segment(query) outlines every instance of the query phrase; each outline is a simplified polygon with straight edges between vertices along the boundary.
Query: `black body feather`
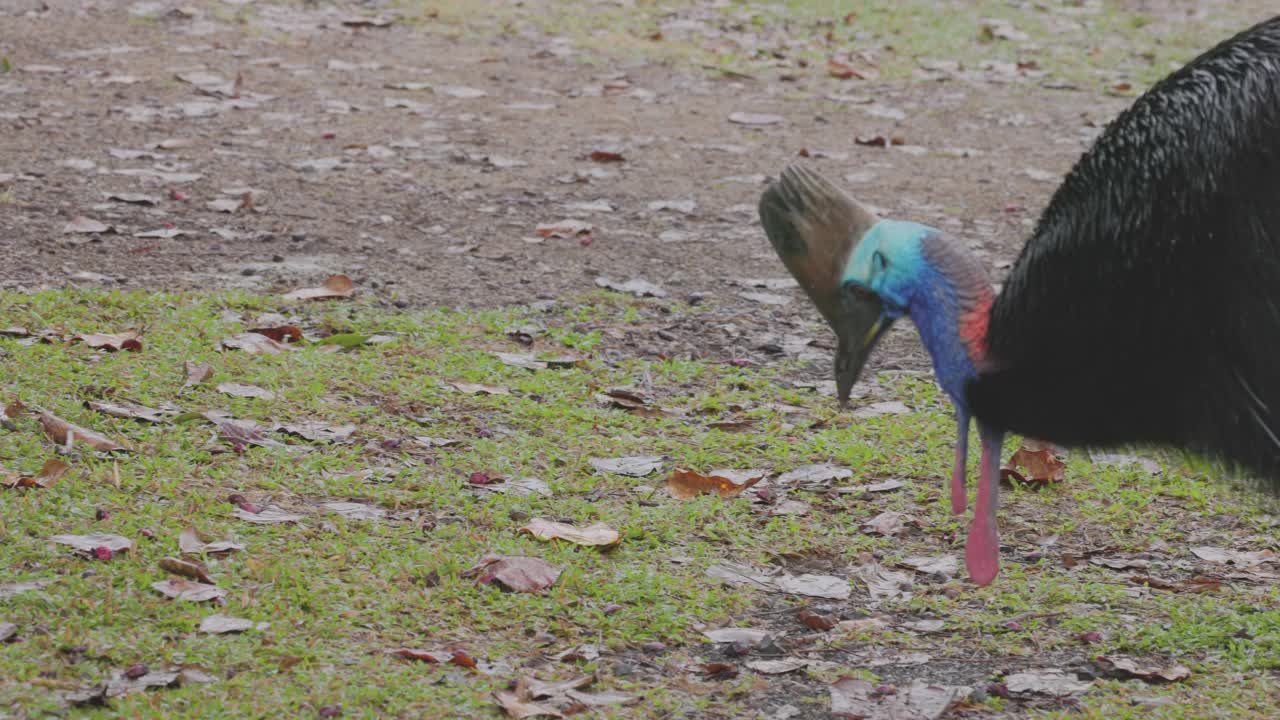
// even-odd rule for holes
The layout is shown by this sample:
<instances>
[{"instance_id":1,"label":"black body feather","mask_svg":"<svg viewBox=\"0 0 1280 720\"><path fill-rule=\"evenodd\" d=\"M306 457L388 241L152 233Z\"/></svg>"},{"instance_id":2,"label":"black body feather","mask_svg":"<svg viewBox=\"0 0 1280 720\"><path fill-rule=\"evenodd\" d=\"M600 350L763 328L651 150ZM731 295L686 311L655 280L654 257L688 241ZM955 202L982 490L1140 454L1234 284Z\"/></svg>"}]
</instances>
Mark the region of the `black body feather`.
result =
<instances>
[{"instance_id":1,"label":"black body feather","mask_svg":"<svg viewBox=\"0 0 1280 720\"><path fill-rule=\"evenodd\" d=\"M1002 429L1081 447L1151 443L1175 445L1214 458L1266 480L1273 491L1280 492L1280 20L1278 16L1223 42L1157 84L1109 126L1056 191L993 306L987 339L989 366L966 388L967 401L976 416Z\"/></svg>"}]
</instances>

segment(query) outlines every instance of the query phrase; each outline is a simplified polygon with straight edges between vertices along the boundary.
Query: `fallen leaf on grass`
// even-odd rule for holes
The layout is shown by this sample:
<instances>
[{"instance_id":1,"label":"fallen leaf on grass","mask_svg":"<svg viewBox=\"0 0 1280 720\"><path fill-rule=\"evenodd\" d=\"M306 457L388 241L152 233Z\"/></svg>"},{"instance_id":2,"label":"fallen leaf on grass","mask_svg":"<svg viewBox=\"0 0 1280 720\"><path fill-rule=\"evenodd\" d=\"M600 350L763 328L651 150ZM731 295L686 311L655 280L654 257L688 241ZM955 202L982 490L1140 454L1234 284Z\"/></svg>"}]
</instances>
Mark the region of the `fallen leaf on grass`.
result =
<instances>
[{"instance_id":1,"label":"fallen leaf on grass","mask_svg":"<svg viewBox=\"0 0 1280 720\"><path fill-rule=\"evenodd\" d=\"M345 443L356 430L355 424L331 425L318 421L305 421L296 423L275 425L272 429L315 442Z\"/></svg>"},{"instance_id":2,"label":"fallen leaf on grass","mask_svg":"<svg viewBox=\"0 0 1280 720\"><path fill-rule=\"evenodd\" d=\"M624 457L601 459L590 459L589 464L598 471L634 477L644 477L661 468L663 464L663 456L631 456Z\"/></svg>"},{"instance_id":3,"label":"fallen leaf on grass","mask_svg":"<svg viewBox=\"0 0 1280 720\"><path fill-rule=\"evenodd\" d=\"M915 679L907 689L890 694L876 693L876 687L870 682L860 678L845 677L830 685L831 713L838 717L862 720L935 720L945 714L952 705L966 696L969 689L963 687L938 685Z\"/></svg>"},{"instance_id":4,"label":"fallen leaf on grass","mask_svg":"<svg viewBox=\"0 0 1280 720\"><path fill-rule=\"evenodd\" d=\"M783 575L773 580L777 590L787 593L813 597L843 600L849 598L851 591L848 582L842 578L829 575L803 574L797 576Z\"/></svg>"},{"instance_id":5,"label":"fallen leaf on grass","mask_svg":"<svg viewBox=\"0 0 1280 720\"><path fill-rule=\"evenodd\" d=\"M0 583L0 599L5 599L10 598L22 593L42 589L55 583L57 579L40 580L5 583Z\"/></svg>"},{"instance_id":6,"label":"fallen leaf on grass","mask_svg":"<svg viewBox=\"0 0 1280 720\"><path fill-rule=\"evenodd\" d=\"M1192 676L1192 670L1180 664L1165 667L1142 664L1135 659L1123 656L1099 656L1097 659L1100 665L1112 672L1123 677L1132 677L1141 679L1148 682L1174 682L1184 680Z\"/></svg>"},{"instance_id":7,"label":"fallen leaf on grass","mask_svg":"<svg viewBox=\"0 0 1280 720\"><path fill-rule=\"evenodd\" d=\"M532 702L527 699L522 699L516 691L502 690L493 693L493 697L502 709L512 718L520 719L532 717L547 717L564 718L563 714L556 709Z\"/></svg>"},{"instance_id":8,"label":"fallen leaf on grass","mask_svg":"<svg viewBox=\"0 0 1280 720\"><path fill-rule=\"evenodd\" d=\"M261 334L249 332L239 334L222 340L221 344L224 349L237 349L249 354L259 354L276 355L291 350L289 346Z\"/></svg>"},{"instance_id":9,"label":"fallen leaf on grass","mask_svg":"<svg viewBox=\"0 0 1280 720\"><path fill-rule=\"evenodd\" d=\"M898 401L887 401L874 403L857 408L852 415L856 418L865 419L889 415L905 414L911 412L910 408Z\"/></svg>"},{"instance_id":10,"label":"fallen leaf on grass","mask_svg":"<svg viewBox=\"0 0 1280 720\"><path fill-rule=\"evenodd\" d=\"M354 294L355 288L353 281L346 275L337 274L329 277L322 283L320 287L304 288L292 291L283 295L284 300L312 300L342 298L349 297Z\"/></svg>"},{"instance_id":11,"label":"fallen leaf on grass","mask_svg":"<svg viewBox=\"0 0 1280 720\"><path fill-rule=\"evenodd\" d=\"M162 594L172 599L193 602L201 602L221 600L227 594L226 590L213 585L184 579L170 579L153 583L151 587Z\"/></svg>"},{"instance_id":12,"label":"fallen leaf on grass","mask_svg":"<svg viewBox=\"0 0 1280 720\"><path fill-rule=\"evenodd\" d=\"M835 481L852 477L852 470L828 464L816 464L799 467L784 473L773 482L779 486L794 485L801 487L808 486L822 487Z\"/></svg>"},{"instance_id":13,"label":"fallen leaf on grass","mask_svg":"<svg viewBox=\"0 0 1280 720\"><path fill-rule=\"evenodd\" d=\"M897 536L904 532L907 525L919 522L914 517L900 512L892 511L887 511L881 513L864 524L864 529L869 532L891 537Z\"/></svg>"},{"instance_id":14,"label":"fallen leaf on grass","mask_svg":"<svg viewBox=\"0 0 1280 720\"><path fill-rule=\"evenodd\" d=\"M638 702L641 698L614 691L605 691L594 693L583 692L576 690L570 690L565 693L566 697L578 704L588 708L618 705L630 705Z\"/></svg>"},{"instance_id":15,"label":"fallen leaf on grass","mask_svg":"<svg viewBox=\"0 0 1280 720\"><path fill-rule=\"evenodd\" d=\"M476 667L476 660L463 650L442 650L436 651L407 648L398 648L384 651L388 654L412 660L436 664L451 664L463 667L472 668Z\"/></svg>"},{"instance_id":16,"label":"fallen leaf on grass","mask_svg":"<svg viewBox=\"0 0 1280 720\"><path fill-rule=\"evenodd\" d=\"M846 63L833 58L829 58L827 64L827 71L830 76L839 79L873 79L878 76L878 72L871 70L862 71L857 69Z\"/></svg>"},{"instance_id":17,"label":"fallen leaf on grass","mask_svg":"<svg viewBox=\"0 0 1280 720\"><path fill-rule=\"evenodd\" d=\"M215 541L194 527L188 527L180 532L178 539L179 550L185 554L203 554L216 555L245 549L245 545L227 540Z\"/></svg>"},{"instance_id":18,"label":"fallen leaf on grass","mask_svg":"<svg viewBox=\"0 0 1280 720\"><path fill-rule=\"evenodd\" d=\"M107 452L128 451L125 447L96 432L74 425L47 412L41 412L37 418L47 436L57 444L67 448L72 448L79 444L87 445L98 451Z\"/></svg>"},{"instance_id":19,"label":"fallen leaf on grass","mask_svg":"<svg viewBox=\"0 0 1280 720\"><path fill-rule=\"evenodd\" d=\"M265 623L256 623L251 620L226 616L219 613L203 618L197 631L208 634L218 634L237 633L255 629L264 629L269 625Z\"/></svg>"},{"instance_id":20,"label":"fallen leaf on grass","mask_svg":"<svg viewBox=\"0 0 1280 720\"><path fill-rule=\"evenodd\" d=\"M11 488L47 488L60 479L70 470L70 466L57 459L49 459L35 476L28 477L15 474L0 475L0 486Z\"/></svg>"},{"instance_id":21,"label":"fallen leaf on grass","mask_svg":"<svg viewBox=\"0 0 1280 720\"><path fill-rule=\"evenodd\" d=\"M202 563L170 557L165 557L158 562L159 566L167 572L211 585L215 582L209 577L207 568Z\"/></svg>"},{"instance_id":22,"label":"fallen leaf on grass","mask_svg":"<svg viewBox=\"0 0 1280 720\"><path fill-rule=\"evenodd\" d=\"M704 636L716 643L746 643L753 646L758 644L770 635L767 631L747 628L722 628L703 632Z\"/></svg>"},{"instance_id":23,"label":"fallen leaf on grass","mask_svg":"<svg viewBox=\"0 0 1280 720\"><path fill-rule=\"evenodd\" d=\"M543 591L555 583L562 571L557 567L537 558L522 556L485 555L477 565L463 572L462 577L477 577L477 582L484 584L496 583L500 587L510 591L531 593Z\"/></svg>"},{"instance_id":24,"label":"fallen leaf on grass","mask_svg":"<svg viewBox=\"0 0 1280 720\"><path fill-rule=\"evenodd\" d=\"M184 361L184 367L185 381L179 390L184 390L190 387L205 383L213 374L213 369L209 364L199 363L195 363L191 361Z\"/></svg>"},{"instance_id":25,"label":"fallen leaf on grass","mask_svg":"<svg viewBox=\"0 0 1280 720\"><path fill-rule=\"evenodd\" d=\"M537 495L549 498L553 494L549 484L537 478L527 477L489 486L485 488L498 492L519 496L526 496Z\"/></svg>"},{"instance_id":26,"label":"fallen leaf on grass","mask_svg":"<svg viewBox=\"0 0 1280 720\"><path fill-rule=\"evenodd\" d=\"M838 621L835 616L817 613L811 610L805 608L800 610L797 616L801 623L813 630L824 632L828 631L835 627Z\"/></svg>"},{"instance_id":27,"label":"fallen leaf on grass","mask_svg":"<svg viewBox=\"0 0 1280 720\"><path fill-rule=\"evenodd\" d=\"M1037 483L1061 482L1064 478L1065 463L1059 459L1053 447L1027 438L1021 446L1010 458L1004 469L1021 480Z\"/></svg>"},{"instance_id":28,"label":"fallen leaf on grass","mask_svg":"<svg viewBox=\"0 0 1280 720\"><path fill-rule=\"evenodd\" d=\"M93 553L102 547L113 553L130 552L134 549L134 542L119 535L99 533L86 535L70 535L66 534L56 535L49 539L53 542L69 546L77 550L87 553Z\"/></svg>"},{"instance_id":29,"label":"fallen leaf on grass","mask_svg":"<svg viewBox=\"0 0 1280 720\"><path fill-rule=\"evenodd\" d=\"M111 416L126 419L133 419L157 424L164 423L174 416L180 413L179 409L172 407L157 409L126 401L86 401L85 406L89 409Z\"/></svg>"},{"instance_id":30,"label":"fallen leaf on grass","mask_svg":"<svg viewBox=\"0 0 1280 720\"><path fill-rule=\"evenodd\" d=\"M673 498L680 499L688 499L704 494L716 494L723 498L734 498L760 481L764 475L757 476L740 483L732 479L717 475L703 475L693 471L677 469L667 478L667 487Z\"/></svg>"},{"instance_id":31,"label":"fallen leaf on grass","mask_svg":"<svg viewBox=\"0 0 1280 720\"><path fill-rule=\"evenodd\" d=\"M237 507L234 512L236 518L257 524L275 524L295 522L302 520L303 516L288 512L276 506L272 505L253 512L242 507Z\"/></svg>"},{"instance_id":32,"label":"fallen leaf on grass","mask_svg":"<svg viewBox=\"0 0 1280 720\"><path fill-rule=\"evenodd\" d=\"M280 442L262 435L257 424L252 421L243 421L224 417L214 420L220 437L236 446L283 447L290 447Z\"/></svg>"},{"instance_id":33,"label":"fallen leaf on grass","mask_svg":"<svg viewBox=\"0 0 1280 720\"><path fill-rule=\"evenodd\" d=\"M18 628L16 624L5 622L0 622L0 644L10 642L17 634Z\"/></svg>"},{"instance_id":34,"label":"fallen leaf on grass","mask_svg":"<svg viewBox=\"0 0 1280 720\"><path fill-rule=\"evenodd\" d=\"M1005 684L1010 693L1018 694L1025 693L1045 694L1062 697L1083 693L1093 685L1093 681L1080 681L1075 674L1058 669L1027 671L1010 675L1005 678Z\"/></svg>"},{"instance_id":35,"label":"fallen leaf on grass","mask_svg":"<svg viewBox=\"0 0 1280 720\"><path fill-rule=\"evenodd\" d=\"M1191 552L1201 559L1217 563L1231 564L1241 567L1251 567L1263 563L1280 561L1280 556L1270 550L1265 550L1246 552L1223 548L1204 546L1190 548Z\"/></svg>"},{"instance_id":36,"label":"fallen leaf on grass","mask_svg":"<svg viewBox=\"0 0 1280 720\"><path fill-rule=\"evenodd\" d=\"M533 370L547 369L548 365L546 362L537 360L532 354L522 354L516 353L494 352L493 354L503 363L510 366Z\"/></svg>"},{"instance_id":37,"label":"fallen leaf on grass","mask_svg":"<svg viewBox=\"0 0 1280 720\"><path fill-rule=\"evenodd\" d=\"M958 571L958 561L956 557L951 555L941 555L937 556L912 556L902 559L899 564L926 574L941 574L949 577L955 575Z\"/></svg>"},{"instance_id":38,"label":"fallen leaf on grass","mask_svg":"<svg viewBox=\"0 0 1280 720\"><path fill-rule=\"evenodd\" d=\"M449 383L452 387L461 392L472 394L503 395L511 395L511 393L507 388L499 386L458 381Z\"/></svg>"},{"instance_id":39,"label":"fallen leaf on grass","mask_svg":"<svg viewBox=\"0 0 1280 720\"><path fill-rule=\"evenodd\" d=\"M914 584L911 576L905 573L889 570L874 562L858 567L853 574L863 581L867 587L873 605L889 600L899 599L904 600L910 599L912 595L911 590Z\"/></svg>"},{"instance_id":40,"label":"fallen leaf on grass","mask_svg":"<svg viewBox=\"0 0 1280 720\"><path fill-rule=\"evenodd\" d=\"M220 392L234 397L249 398L256 398L270 400L275 399L276 395L267 389L252 385L235 383L221 383L215 388Z\"/></svg>"},{"instance_id":41,"label":"fallen leaf on grass","mask_svg":"<svg viewBox=\"0 0 1280 720\"><path fill-rule=\"evenodd\" d=\"M265 336L281 343L296 342L302 342L304 338L301 328L295 325L284 325L280 326L253 328L249 329L248 332Z\"/></svg>"},{"instance_id":42,"label":"fallen leaf on grass","mask_svg":"<svg viewBox=\"0 0 1280 720\"><path fill-rule=\"evenodd\" d=\"M563 539L578 545L608 547L618 544L622 538L618 531L602 523L597 523L585 528L578 528L568 524L534 517L520 531L529 533L538 539L545 540Z\"/></svg>"},{"instance_id":43,"label":"fallen leaf on grass","mask_svg":"<svg viewBox=\"0 0 1280 720\"><path fill-rule=\"evenodd\" d=\"M746 667L758 673L766 675L775 675L788 673L805 668L810 664L808 660L793 658L775 660L752 660L745 663Z\"/></svg>"},{"instance_id":44,"label":"fallen leaf on grass","mask_svg":"<svg viewBox=\"0 0 1280 720\"><path fill-rule=\"evenodd\" d=\"M90 348L97 349L102 349L112 352L123 350L135 352L142 351L141 332L134 330L114 334L98 333L75 334L72 339L80 341Z\"/></svg>"},{"instance_id":45,"label":"fallen leaf on grass","mask_svg":"<svg viewBox=\"0 0 1280 720\"><path fill-rule=\"evenodd\" d=\"M384 518L387 512L380 507L371 504L347 502L325 502L320 505L332 512L339 514L349 519L366 520L374 520Z\"/></svg>"}]
</instances>

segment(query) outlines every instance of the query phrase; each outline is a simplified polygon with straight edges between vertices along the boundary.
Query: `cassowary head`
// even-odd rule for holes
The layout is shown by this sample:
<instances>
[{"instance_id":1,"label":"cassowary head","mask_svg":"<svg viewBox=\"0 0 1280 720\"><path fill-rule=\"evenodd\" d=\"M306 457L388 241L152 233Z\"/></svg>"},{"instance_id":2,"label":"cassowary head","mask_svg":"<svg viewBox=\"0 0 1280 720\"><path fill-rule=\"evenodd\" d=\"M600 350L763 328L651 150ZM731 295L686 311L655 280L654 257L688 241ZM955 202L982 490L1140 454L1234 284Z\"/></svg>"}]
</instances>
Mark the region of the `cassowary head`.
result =
<instances>
[{"instance_id":1,"label":"cassowary head","mask_svg":"<svg viewBox=\"0 0 1280 720\"><path fill-rule=\"evenodd\" d=\"M958 408L964 410L964 384L976 375L976 365L983 362L987 316L993 296L982 267L964 247L936 229L912 222L877 219L870 211L817 173L800 166L791 166L761 197L760 214L767 234L777 252L836 333L838 342L835 370L839 398L844 404L874 347L896 320L910 313L934 362L939 381Z\"/></svg>"},{"instance_id":2,"label":"cassowary head","mask_svg":"<svg viewBox=\"0 0 1280 720\"><path fill-rule=\"evenodd\" d=\"M855 379L876 344L896 320L908 314L915 294L921 290L923 281L928 273L928 265L922 254L922 240L936 231L912 222L882 220L869 227L859 239L854 239L854 249L840 278L841 308L850 342L841 344L842 357L838 363L854 368Z\"/></svg>"}]
</instances>

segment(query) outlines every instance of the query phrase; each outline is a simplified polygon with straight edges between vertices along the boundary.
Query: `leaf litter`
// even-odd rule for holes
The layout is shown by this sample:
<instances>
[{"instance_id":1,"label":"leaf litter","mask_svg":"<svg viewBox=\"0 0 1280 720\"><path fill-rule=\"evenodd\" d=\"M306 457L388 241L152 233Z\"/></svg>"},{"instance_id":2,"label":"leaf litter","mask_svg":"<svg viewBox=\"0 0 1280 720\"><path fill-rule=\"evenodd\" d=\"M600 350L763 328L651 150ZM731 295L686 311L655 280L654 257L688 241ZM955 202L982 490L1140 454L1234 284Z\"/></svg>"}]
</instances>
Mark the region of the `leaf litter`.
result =
<instances>
[{"instance_id":1,"label":"leaf litter","mask_svg":"<svg viewBox=\"0 0 1280 720\"><path fill-rule=\"evenodd\" d=\"M616 545L622 540L618 531L602 523L596 523L584 528L579 528L569 524L540 518L534 518L519 530L528 533L534 537L543 540L564 540L578 545L608 548Z\"/></svg>"}]
</instances>

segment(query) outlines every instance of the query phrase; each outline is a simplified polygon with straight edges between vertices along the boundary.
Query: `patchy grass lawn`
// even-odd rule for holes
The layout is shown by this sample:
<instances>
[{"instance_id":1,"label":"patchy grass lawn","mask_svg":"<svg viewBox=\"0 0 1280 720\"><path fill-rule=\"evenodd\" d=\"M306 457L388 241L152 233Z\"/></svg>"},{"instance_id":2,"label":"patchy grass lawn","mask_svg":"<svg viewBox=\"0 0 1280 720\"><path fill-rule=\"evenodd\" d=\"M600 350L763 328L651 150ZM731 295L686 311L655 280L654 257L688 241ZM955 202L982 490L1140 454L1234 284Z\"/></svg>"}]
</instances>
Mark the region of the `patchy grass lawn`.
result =
<instances>
[{"instance_id":1,"label":"patchy grass lawn","mask_svg":"<svg viewBox=\"0 0 1280 720\"><path fill-rule=\"evenodd\" d=\"M772 67L824 67L832 58L867 80L930 80L930 72L973 72L996 82L1030 72L1047 83L1132 96L1204 49L1206 23L1224 38L1267 16L1272 8L1260 0L1226 3L1207 2L1178 11L1145 3L1094 0L1056 0L1036 3L999 0L876 0L854 3L825 0L740 1L713 5L695 0L580 3L537 2L486 5L484 14L468 0L399 0L398 10L427 30L469 37L492 35L496 18L505 32L527 26L607 55L700 64L709 71L751 76ZM1190 24L1181 16L1195 16L1199 21Z\"/></svg>"},{"instance_id":2,"label":"patchy grass lawn","mask_svg":"<svg viewBox=\"0 0 1280 720\"><path fill-rule=\"evenodd\" d=\"M829 681L850 674L905 687L914 678L977 689L968 702L973 711L1029 710L1083 717L1267 717L1276 705L1280 659L1280 587L1273 558L1245 568L1204 561L1186 550L1193 545L1252 551L1276 549L1275 521L1257 502L1174 462L1153 475L1137 466L1100 466L1073 455L1061 486L1011 490L1003 512L1005 573L986 590L949 575L903 570L907 556L960 556L962 529L941 502L939 489L949 466L952 422L931 382L914 375L882 375L863 402L903 402L870 419L839 412L788 364L646 356L628 341L674 325L719 322L718 307L599 294L534 309L486 312L388 311L360 301L297 305L259 296L68 292L0 296L5 324L51 333L51 343L13 335L0 339L4 398L28 406L0 435L3 468L28 477L56 457L72 469L49 487L0 489L0 583L54 581L40 589L0 593L0 622L16 626L0 648L0 712L22 717L60 712L76 696L141 663L151 671L198 667L212 680L111 698L108 707L72 705L86 717L330 715L339 704L344 717L491 717L500 714L490 694L523 677L549 681L596 675L590 693L613 691L640 700L591 711L602 717L765 717L789 704L802 717L827 717ZM1002 691L1001 677L1032 668L1103 674L1094 657L1130 655L1161 669L1185 664L1191 677L1171 684L1101 678L1078 700ZM246 546L227 555L202 557L224 604L170 600L150 586L174 577L159 562L180 556L178 534L190 527ZM849 579L850 600L831 600L728 585L707 575L723 563ZM387 336L337 353L307 340L276 356L218 349L223 338L281 321L276 312L311 335L354 333ZM676 501L664 487L675 467L764 469L768 492ZM509 593L464 574L488 553L539 557L564 571L541 593ZM540 541L520 531L533 517L616 527L623 539L610 551ZM53 446L30 413L36 408L102 433L134 450L110 455ZM188 414L157 424L107 416L84 406L94 399L177 406ZM56 534L124 535L137 549L101 561L49 541ZM277 447L244 446L192 413L214 410L257 423ZM144 329L142 352L104 352L61 337ZM268 428L303 421L356 426L347 442L310 442ZM642 478L599 471L591 459L661 455L661 468ZM830 461L852 476L806 485L779 483L778 473ZM767 631L775 640L717 646L700 632L733 625ZM386 653L396 648L465 652L477 668L409 660ZM199 632L201 620L218 613L270 625L224 636ZM580 359L570 368L532 370L505 364L494 352ZM867 567L903 574L878 602L861 579ZM806 660L812 664L784 676L756 672L747 663L764 659ZM647 395L647 410L628 410L599 396L618 386ZM300 514L296 522L257 524L236 503ZM894 538L863 525L891 510L909 516ZM228 397L219 383L251 384L271 391L273 399ZM211 365L209 381L183 390L185 361ZM477 395L454 388L455 381L501 386L510 395ZM844 623L823 631L800 618L803 609ZM545 481L545 494L520 494L511 488L528 477ZM350 517L321 505L327 502L361 503L367 512ZM866 493L866 485L899 480L898 489ZM444 448L413 439L422 436L457 440Z\"/></svg>"}]
</instances>

